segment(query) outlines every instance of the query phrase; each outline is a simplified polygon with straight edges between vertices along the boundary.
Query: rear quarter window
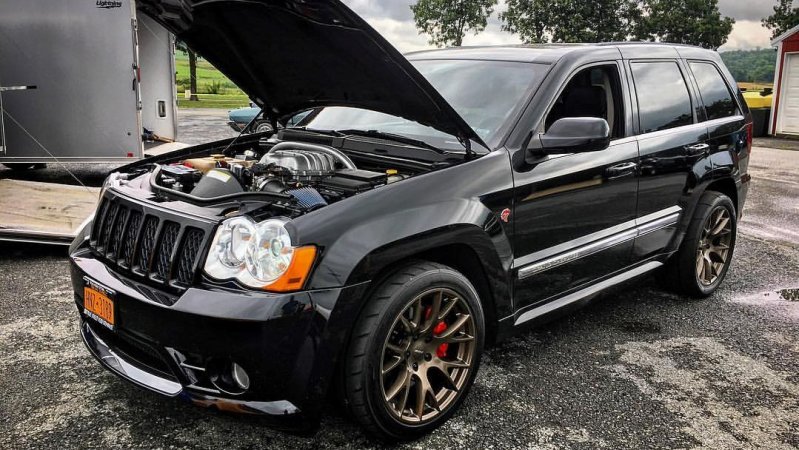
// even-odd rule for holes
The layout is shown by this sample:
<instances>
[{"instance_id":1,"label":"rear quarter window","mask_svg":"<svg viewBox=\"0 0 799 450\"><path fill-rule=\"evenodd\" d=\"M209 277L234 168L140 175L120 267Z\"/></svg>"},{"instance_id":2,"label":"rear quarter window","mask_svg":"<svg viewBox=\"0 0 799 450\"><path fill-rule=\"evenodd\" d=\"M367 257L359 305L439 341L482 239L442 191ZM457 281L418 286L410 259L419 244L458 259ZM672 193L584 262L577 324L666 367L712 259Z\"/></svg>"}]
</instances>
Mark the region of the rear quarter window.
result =
<instances>
[{"instance_id":1,"label":"rear quarter window","mask_svg":"<svg viewBox=\"0 0 799 450\"><path fill-rule=\"evenodd\" d=\"M663 61L661 62L632 62L631 66L638 103L640 128L642 133L647 133L692 124L693 118L690 95L687 86L677 63L673 61Z\"/></svg>"},{"instance_id":2,"label":"rear quarter window","mask_svg":"<svg viewBox=\"0 0 799 450\"><path fill-rule=\"evenodd\" d=\"M718 69L713 64L696 62L691 62L689 65L696 80L705 109L708 121L709 120L737 115L737 106L727 85Z\"/></svg>"}]
</instances>

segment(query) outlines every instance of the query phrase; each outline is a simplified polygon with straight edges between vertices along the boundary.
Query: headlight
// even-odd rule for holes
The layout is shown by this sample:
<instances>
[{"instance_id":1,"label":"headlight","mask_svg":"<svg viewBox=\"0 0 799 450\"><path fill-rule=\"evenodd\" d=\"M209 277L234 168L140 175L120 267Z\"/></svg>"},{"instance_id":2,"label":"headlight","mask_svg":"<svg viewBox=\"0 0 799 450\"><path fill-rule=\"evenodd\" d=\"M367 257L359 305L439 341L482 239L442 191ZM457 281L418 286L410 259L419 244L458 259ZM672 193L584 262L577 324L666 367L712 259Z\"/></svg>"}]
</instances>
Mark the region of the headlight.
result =
<instances>
[{"instance_id":1,"label":"headlight","mask_svg":"<svg viewBox=\"0 0 799 450\"><path fill-rule=\"evenodd\" d=\"M256 224L250 218L242 216L225 220L218 229L204 267L206 274L215 279L222 280L234 279L249 287L260 288L271 291L289 291L298 290L302 288L314 262L316 251L314 246L298 247L292 246L290 237L285 227L286 219L274 218Z\"/></svg>"}]
</instances>

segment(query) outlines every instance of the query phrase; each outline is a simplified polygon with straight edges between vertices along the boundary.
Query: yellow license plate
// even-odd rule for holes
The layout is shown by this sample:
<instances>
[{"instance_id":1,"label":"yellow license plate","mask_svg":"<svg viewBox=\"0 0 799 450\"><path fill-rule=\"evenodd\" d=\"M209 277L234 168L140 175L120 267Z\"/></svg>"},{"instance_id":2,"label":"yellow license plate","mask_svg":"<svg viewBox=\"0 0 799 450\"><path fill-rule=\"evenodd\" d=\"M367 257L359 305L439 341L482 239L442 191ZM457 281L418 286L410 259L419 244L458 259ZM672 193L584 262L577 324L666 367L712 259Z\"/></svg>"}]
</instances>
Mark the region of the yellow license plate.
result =
<instances>
[{"instance_id":1,"label":"yellow license plate","mask_svg":"<svg viewBox=\"0 0 799 450\"><path fill-rule=\"evenodd\" d=\"M99 322L111 328L113 327L115 321L113 300L103 292L88 286L84 287L84 307L88 315Z\"/></svg>"}]
</instances>

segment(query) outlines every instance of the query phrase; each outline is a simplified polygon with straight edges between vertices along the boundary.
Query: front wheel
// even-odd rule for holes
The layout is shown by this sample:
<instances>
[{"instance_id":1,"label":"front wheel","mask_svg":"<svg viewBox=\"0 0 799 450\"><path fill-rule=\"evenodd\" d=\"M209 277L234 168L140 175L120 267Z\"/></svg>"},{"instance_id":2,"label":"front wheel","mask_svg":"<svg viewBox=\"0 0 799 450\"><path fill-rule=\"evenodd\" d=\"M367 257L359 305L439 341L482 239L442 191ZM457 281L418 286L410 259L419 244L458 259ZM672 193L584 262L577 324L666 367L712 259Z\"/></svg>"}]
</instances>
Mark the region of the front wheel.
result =
<instances>
[{"instance_id":1,"label":"front wheel","mask_svg":"<svg viewBox=\"0 0 799 450\"><path fill-rule=\"evenodd\" d=\"M484 342L484 316L476 290L464 276L451 268L439 264L422 262L404 267L385 280L374 293L355 326L344 364L343 387L345 401L353 416L372 434L387 440L410 440L415 439L439 426L453 415L473 383L479 364Z\"/></svg>"},{"instance_id":2,"label":"front wheel","mask_svg":"<svg viewBox=\"0 0 799 450\"><path fill-rule=\"evenodd\" d=\"M693 297L707 297L717 289L728 271L732 258L737 235L737 218L735 208L730 198L718 192L708 191L702 195L679 251L667 263L664 282L680 292Z\"/></svg>"}]
</instances>

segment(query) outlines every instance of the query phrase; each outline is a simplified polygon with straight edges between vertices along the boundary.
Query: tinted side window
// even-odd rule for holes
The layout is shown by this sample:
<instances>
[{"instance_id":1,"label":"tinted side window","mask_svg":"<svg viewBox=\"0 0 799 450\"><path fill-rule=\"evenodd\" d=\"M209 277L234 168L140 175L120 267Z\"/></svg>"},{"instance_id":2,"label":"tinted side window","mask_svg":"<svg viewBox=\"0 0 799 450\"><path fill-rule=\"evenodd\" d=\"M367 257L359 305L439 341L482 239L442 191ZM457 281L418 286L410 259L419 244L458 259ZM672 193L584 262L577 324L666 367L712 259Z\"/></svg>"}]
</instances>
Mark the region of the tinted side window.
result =
<instances>
[{"instance_id":1,"label":"tinted side window","mask_svg":"<svg viewBox=\"0 0 799 450\"><path fill-rule=\"evenodd\" d=\"M681 126L693 123L693 117L689 92L684 79L676 62L665 61L663 62L653 62L631 63L632 72L636 89L639 111L639 119L642 133L646 133Z\"/></svg>"},{"instance_id":2,"label":"tinted side window","mask_svg":"<svg viewBox=\"0 0 799 450\"><path fill-rule=\"evenodd\" d=\"M737 107L723 78L718 70L714 65L706 63L690 63L690 67L696 79L702 100L704 104L708 120L736 115Z\"/></svg>"}]
</instances>

